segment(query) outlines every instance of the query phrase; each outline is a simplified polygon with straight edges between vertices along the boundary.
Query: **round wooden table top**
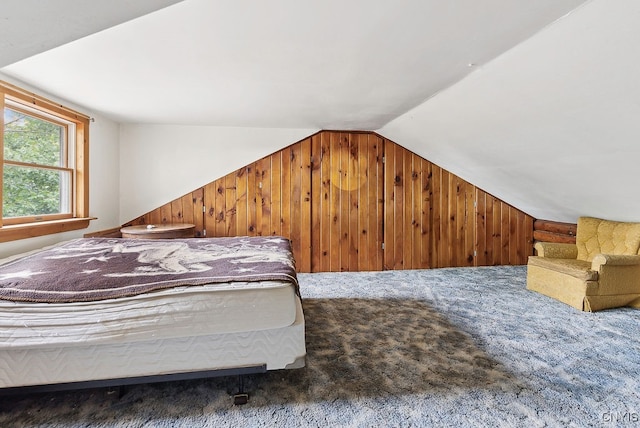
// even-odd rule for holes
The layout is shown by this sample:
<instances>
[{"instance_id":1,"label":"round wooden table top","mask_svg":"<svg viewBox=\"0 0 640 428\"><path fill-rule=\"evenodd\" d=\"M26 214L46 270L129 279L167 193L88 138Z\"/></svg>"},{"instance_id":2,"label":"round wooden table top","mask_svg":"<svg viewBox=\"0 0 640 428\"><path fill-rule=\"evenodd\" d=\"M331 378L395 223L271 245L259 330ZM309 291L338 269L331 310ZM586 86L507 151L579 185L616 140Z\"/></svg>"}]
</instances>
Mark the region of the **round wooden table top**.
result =
<instances>
[{"instance_id":1,"label":"round wooden table top","mask_svg":"<svg viewBox=\"0 0 640 428\"><path fill-rule=\"evenodd\" d=\"M128 226L121 229L122 237L125 238L152 239L162 239L185 238L189 238L194 237L195 231L195 224L167 223L165 224L157 224Z\"/></svg>"}]
</instances>

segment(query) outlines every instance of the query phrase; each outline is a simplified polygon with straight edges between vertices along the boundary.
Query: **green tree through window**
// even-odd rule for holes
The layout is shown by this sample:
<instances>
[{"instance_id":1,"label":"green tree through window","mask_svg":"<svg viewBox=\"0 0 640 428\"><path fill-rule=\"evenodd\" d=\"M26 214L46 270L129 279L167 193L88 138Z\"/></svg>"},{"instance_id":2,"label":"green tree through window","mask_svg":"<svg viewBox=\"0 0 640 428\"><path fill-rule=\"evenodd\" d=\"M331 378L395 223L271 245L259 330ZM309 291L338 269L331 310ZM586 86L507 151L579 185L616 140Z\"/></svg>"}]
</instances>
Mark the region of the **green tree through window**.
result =
<instances>
[{"instance_id":1,"label":"green tree through window","mask_svg":"<svg viewBox=\"0 0 640 428\"><path fill-rule=\"evenodd\" d=\"M7 82L0 80L0 157L0 200L2 204L0 220L0 243L87 228L92 219L89 215L89 146L90 120L89 116Z\"/></svg>"},{"instance_id":2,"label":"green tree through window","mask_svg":"<svg viewBox=\"0 0 640 428\"><path fill-rule=\"evenodd\" d=\"M4 218L65 213L69 211L69 195L65 193L70 191L70 172L59 168L66 168L65 142L66 126L36 117L5 106L4 113L4 159L5 163L3 173L3 214Z\"/></svg>"}]
</instances>

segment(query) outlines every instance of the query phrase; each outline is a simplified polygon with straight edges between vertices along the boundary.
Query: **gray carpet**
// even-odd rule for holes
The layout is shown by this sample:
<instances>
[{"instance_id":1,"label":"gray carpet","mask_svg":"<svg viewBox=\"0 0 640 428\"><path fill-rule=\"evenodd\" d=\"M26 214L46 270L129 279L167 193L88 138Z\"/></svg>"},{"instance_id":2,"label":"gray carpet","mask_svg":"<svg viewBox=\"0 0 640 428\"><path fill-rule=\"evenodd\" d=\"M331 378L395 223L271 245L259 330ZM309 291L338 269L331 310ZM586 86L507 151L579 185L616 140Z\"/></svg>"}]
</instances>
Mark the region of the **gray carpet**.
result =
<instances>
[{"instance_id":1,"label":"gray carpet","mask_svg":"<svg viewBox=\"0 0 640 428\"><path fill-rule=\"evenodd\" d=\"M519 266L363 273L300 274L307 333L307 368L249 376L246 385L252 396L246 406L233 406L230 394L236 386L234 377L130 386L122 397L103 389L0 398L0 426L106 426L110 427L247 426L398 426L530 426L640 426L640 311L626 308L587 314L525 289L526 267Z\"/></svg>"}]
</instances>

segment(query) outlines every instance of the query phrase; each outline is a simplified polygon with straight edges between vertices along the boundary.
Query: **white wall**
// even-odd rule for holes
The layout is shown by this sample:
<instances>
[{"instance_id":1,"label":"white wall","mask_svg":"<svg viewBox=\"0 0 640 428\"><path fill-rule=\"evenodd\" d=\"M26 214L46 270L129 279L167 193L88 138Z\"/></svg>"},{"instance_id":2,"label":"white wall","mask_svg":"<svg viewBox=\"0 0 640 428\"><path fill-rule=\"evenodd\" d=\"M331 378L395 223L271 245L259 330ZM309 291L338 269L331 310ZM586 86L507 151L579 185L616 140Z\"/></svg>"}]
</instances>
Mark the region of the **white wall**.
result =
<instances>
[{"instance_id":1,"label":"white wall","mask_svg":"<svg viewBox=\"0 0 640 428\"><path fill-rule=\"evenodd\" d=\"M318 131L314 129L233 128L198 126L149 125L119 124L58 98L0 73L0 78L94 117L95 121L90 123L90 215L96 218L87 229L9 242L0 244L0 258L74 238L82 237L85 233L113 228L260 158L298 141Z\"/></svg>"},{"instance_id":2,"label":"white wall","mask_svg":"<svg viewBox=\"0 0 640 428\"><path fill-rule=\"evenodd\" d=\"M237 169L298 141L318 131L318 129L245 128L198 126L124 124L120 125L120 224L124 223L171 201Z\"/></svg>"},{"instance_id":3,"label":"white wall","mask_svg":"<svg viewBox=\"0 0 640 428\"><path fill-rule=\"evenodd\" d=\"M82 237L85 233L112 228L118 226L119 202L118 192L119 186L119 124L103 117L95 116L95 121L90 124L90 144L89 155L90 193L89 197L90 209L90 215L98 219L92 221L89 228L80 230L15 241L0 243L0 258L49 245L65 240ZM71 108L92 116L92 112L45 93L0 73L0 79L36 93Z\"/></svg>"},{"instance_id":4,"label":"white wall","mask_svg":"<svg viewBox=\"0 0 640 428\"><path fill-rule=\"evenodd\" d=\"M472 73L465 79L384 126L379 133L537 218L575 223L578 216L587 215L626 221L640 221L640 191L638 176L640 157L640 24L640 3L636 0L594 0Z\"/></svg>"}]
</instances>

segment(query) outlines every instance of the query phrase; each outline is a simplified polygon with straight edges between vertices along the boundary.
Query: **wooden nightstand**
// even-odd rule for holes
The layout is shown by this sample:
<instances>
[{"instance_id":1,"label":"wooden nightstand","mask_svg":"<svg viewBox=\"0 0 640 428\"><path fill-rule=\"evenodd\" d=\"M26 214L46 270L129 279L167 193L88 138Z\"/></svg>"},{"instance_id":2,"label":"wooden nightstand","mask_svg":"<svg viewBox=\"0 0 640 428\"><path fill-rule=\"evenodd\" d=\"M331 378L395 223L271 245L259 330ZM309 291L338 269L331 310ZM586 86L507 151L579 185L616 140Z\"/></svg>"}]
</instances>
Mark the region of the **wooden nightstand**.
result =
<instances>
[{"instance_id":1,"label":"wooden nightstand","mask_svg":"<svg viewBox=\"0 0 640 428\"><path fill-rule=\"evenodd\" d=\"M125 227L121 229L122 237L125 238L150 239L163 239L186 238L192 238L195 234L195 224L171 224L147 225L138 225Z\"/></svg>"}]
</instances>

